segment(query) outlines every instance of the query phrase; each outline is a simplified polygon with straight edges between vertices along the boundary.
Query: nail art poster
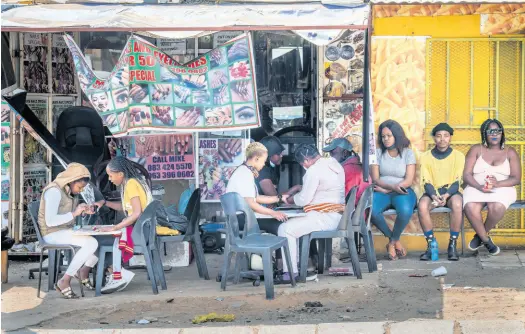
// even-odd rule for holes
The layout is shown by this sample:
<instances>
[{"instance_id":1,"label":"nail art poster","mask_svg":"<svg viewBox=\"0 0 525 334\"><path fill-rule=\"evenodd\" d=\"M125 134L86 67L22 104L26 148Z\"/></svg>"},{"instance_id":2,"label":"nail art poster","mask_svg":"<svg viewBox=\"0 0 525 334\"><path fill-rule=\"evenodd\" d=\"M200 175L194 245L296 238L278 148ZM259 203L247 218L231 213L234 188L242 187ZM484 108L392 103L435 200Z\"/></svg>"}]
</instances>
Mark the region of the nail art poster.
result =
<instances>
[{"instance_id":1,"label":"nail art poster","mask_svg":"<svg viewBox=\"0 0 525 334\"><path fill-rule=\"evenodd\" d=\"M243 34L182 66L157 47L136 36L132 36L128 41L116 66L107 79L99 79L89 67L80 50L71 37L66 35L65 40L72 53L81 88L88 97L92 105L99 113L113 135L118 136L152 134L161 131L170 132L243 130L260 126L260 117L258 112L253 59L252 42L249 34Z\"/></svg>"},{"instance_id":2,"label":"nail art poster","mask_svg":"<svg viewBox=\"0 0 525 334\"><path fill-rule=\"evenodd\" d=\"M112 157L119 155L123 156L144 166L148 171L153 180L195 179L195 157L194 142L192 134L188 133L182 134L156 135L148 135L134 136L112 139L109 144L110 152Z\"/></svg>"}]
</instances>

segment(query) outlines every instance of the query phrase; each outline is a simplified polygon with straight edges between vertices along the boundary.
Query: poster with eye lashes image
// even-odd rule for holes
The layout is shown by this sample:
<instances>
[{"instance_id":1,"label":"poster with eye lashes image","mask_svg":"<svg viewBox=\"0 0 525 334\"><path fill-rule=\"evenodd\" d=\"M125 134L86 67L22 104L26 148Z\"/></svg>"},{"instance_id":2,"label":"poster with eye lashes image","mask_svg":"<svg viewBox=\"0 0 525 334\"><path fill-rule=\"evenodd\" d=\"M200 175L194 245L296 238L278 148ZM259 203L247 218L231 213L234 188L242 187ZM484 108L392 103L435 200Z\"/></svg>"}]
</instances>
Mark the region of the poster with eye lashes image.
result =
<instances>
[{"instance_id":1,"label":"poster with eye lashes image","mask_svg":"<svg viewBox=\"0 0 525 334\"><path fill-rule=\"evenodd\" d=\"M114 136L141 135L159 131L168 133L187 130L207 132L233 130L243 130L261 126L257 100L257 90L254 72L254 59L250 34L242 34L209 52L185 64L179 64L160 49L137 36L132 36L128 41L114 69L106 79L97 78L78 47L69 35L64 36L65 42L70 49L81 88L93 107L99 114Z\"/></svg>"}]
</instances>

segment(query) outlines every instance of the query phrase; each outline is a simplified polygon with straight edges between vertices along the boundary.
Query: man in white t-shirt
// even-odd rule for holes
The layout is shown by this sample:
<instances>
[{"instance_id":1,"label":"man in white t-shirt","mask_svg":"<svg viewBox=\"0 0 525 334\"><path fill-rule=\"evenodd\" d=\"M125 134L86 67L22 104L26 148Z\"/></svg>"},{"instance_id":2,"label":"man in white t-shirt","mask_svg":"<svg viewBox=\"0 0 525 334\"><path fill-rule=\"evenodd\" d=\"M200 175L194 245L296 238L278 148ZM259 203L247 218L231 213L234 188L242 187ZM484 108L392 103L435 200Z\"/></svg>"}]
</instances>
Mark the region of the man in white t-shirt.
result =
<instances>
[{"instance_id":1,"label":"man in white t-shirt","mask_svg":"<svg viewBox=\"0 0 525 334\"><path fill-rule=\"evenodd\" d=\"M305 216L291 219L279 227L278 235L288 238L289 247L293 267L289 269L284 261L283 265L284 274L281 280L276 280L275 284L289 284L292 274L298 276L298 238L316 231L327 231L336 229L342 216L345 206L345 172L340 163L334 158L323 158L315 147L311 145L299 145L294 152L296 161L307 171L303 177L303 186L301 191L292 197L288 197L288 203L304 207Z\"/></svg>"}]
</instances>

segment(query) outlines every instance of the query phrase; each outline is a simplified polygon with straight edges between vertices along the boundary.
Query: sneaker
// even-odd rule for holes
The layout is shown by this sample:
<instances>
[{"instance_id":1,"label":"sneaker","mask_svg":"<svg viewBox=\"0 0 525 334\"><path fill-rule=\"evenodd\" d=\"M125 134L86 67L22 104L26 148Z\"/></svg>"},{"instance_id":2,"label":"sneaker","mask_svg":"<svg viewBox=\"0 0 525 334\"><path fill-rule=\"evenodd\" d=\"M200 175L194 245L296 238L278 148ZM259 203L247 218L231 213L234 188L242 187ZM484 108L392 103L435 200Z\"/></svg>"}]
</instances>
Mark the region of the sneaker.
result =
<instances>
[{"instance_id":1,"label":"sneaker","mask_svg":"<svg viewBox=\"0 0 525 334\"><path fill-rule=\"evenodd\" d=\"M132 280L134 278L135 274L131 271L130 271L123 268L121 269L122 281L123 279L125 281L125 285L117 290L119 292L125 289Z\"/></svg>"},{"instance_id":2,"label":"sneaker","mask_svg":"<svg viewBox=\"0 0 525 334\"><path fill-rule=\"evenodd\" d=\"M451 261L457 261L459 260L459 256L457 250L457 239L455 238L451 238L449 242L448 249L448 260Z\"/></svg>"},{"instance_id":3,"label":"sneaker","mask_svg":"<svg viewBox=\"0 0 525 334\"><path fill-rule=\"evenodd\" d=\"M496 245L493 242L491 238L492 237L488 237L488 241L484 243L486 247L490 254L490 255L495 256L499 254L500 252L500 248Z\"/></svg>"},{"instance_id":4,"label":"sneaker","mask_svg":"<svg viewBox=\"0 0 525 334\"><path fill-rule=\"evenodd\" d=\"M113 279L112 275L104 287L101 289L101 293L104 294L109 294L118 291L126 285L126 281L124 279L116 280Z\"/></svg>"},{"instance_id":5,"label":"sneaker","mask_svg":"<svg viewBox=\"0 0 525 334\"><path fill-rule=\"evenodd\" d=\"M431 246L430 244L432 240L432 238L428 238L430 239L427 239L427 249L424 253L420 255L420 261L430 261L431 259Z\"/></svg>"},{"instance_id":6,"label":"sneaker","mask_svg":"<svg viewBox=\"0 0 525 334\"><path fill-rule=\"evenodd\" d=\"M309 281L313 281L317 280L318 276L317 277L317 272L313 270L312 271L308 270L307 272L306 279L307 283Z\"/></svg>"},{"instance_id":7,"label":"sneaker","mask_svg":"<svg viewBox=\"0 0 525 334\"><path fill-rule=\"evenodd\" d=\"M476 234L475 234L473 238L468 245L468 247L471 251L475 251L479 249L482 245L483 243L480 237Z\"/></svg>"}]
</instances>

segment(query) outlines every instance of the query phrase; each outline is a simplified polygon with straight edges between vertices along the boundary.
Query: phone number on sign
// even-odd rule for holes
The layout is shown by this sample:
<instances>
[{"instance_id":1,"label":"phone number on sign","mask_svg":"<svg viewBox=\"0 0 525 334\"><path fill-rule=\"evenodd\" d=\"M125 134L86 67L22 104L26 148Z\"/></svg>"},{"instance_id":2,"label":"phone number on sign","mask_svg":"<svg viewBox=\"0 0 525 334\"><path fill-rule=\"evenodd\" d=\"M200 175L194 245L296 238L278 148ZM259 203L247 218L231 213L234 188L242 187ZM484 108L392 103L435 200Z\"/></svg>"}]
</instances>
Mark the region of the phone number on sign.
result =
<instances>
[{"instance_id":1,"label":"phone number on sign","mask_svg":"<svg viewBox=\"0 0 525 334\"><path fill-rule=\"evenodd\" d=\"M150 175L152 179L168 179L187 178L193 178L194 176L194 172L192 171L179 171L175 172L151 172Z\"/></svg>"},{"instance_id":2,"label":"phone number on sign","mask_svg":"<svg viewBox=\"0 0 525 334\"><path fill-rule=\"evenodd\" d=\"M148 172L163 171L171 171L178 170L176 171L185 170L189 170L193 169L193 164L191 163L183 163L181 164L164 164L160 165L160 164L157 165L151 164L147 166Z\"/></svg>"}]
</instances>

